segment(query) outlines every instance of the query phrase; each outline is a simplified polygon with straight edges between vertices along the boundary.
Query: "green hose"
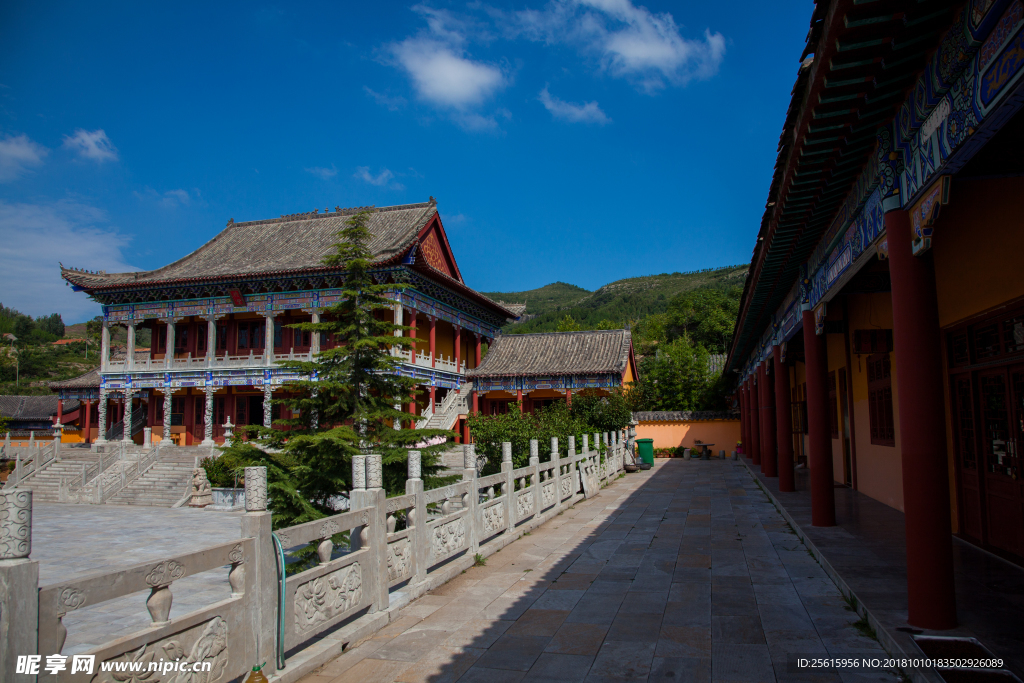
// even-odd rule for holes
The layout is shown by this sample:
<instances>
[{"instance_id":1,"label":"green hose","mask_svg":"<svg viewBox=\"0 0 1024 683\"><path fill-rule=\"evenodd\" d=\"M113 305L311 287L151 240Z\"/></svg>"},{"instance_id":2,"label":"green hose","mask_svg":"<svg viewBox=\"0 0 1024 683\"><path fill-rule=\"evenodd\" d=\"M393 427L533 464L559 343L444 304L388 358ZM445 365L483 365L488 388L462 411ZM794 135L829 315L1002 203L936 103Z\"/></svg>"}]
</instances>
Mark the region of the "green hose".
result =
<instances>
[{"instance_id":1,"label":"green hose","mask_svg":"<svg viewBox=\"0 0 1024 683\"><path fill-rule=\"evenodd\" d=\"M278 591L279 595L276 648L278 670L283 670L285 666L285 651L284 647L285 635L285 615L286 581L285 563L283 547L277 535L272 532L272 538L277 552L276 555L279 583Z\"/></svg>"}]
</instances>

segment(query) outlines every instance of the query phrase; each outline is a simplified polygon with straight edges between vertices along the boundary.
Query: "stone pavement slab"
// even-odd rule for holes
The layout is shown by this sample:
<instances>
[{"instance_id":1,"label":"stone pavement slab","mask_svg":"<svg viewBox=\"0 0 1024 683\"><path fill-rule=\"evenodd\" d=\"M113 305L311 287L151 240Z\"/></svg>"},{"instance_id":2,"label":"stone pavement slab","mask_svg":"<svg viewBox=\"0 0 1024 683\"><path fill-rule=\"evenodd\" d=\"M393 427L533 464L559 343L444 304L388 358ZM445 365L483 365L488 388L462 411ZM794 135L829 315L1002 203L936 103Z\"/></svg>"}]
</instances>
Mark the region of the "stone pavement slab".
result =
<instances>
[{"instance_id":1,"label":"stone pavement slab","mask_svg":"<svg viewBox=\"0 0 1024 683\"><path fill-rule=\"evenodd\" d=\"M448 681L498 683L506 681L577 681L581 683L633 681L701 682L897 680L892 672L860 672L858 676L791 671L788 663L793 654L844 655L852 652L884 656L880 645L853 625L859 619L740 462L661 460L652 469L617 480L593 499L581 502L489 558L485 566L473 568L403 608L397 621L302 680L306 683L340 683L372 681Z\"/></svg>"},{"instance_id":2,"label":"stone pavement slab","mask_svg":"<svg viewBox=\"0 0 1024 683\"><path fill-rule=\"evenodd\" d=\"M39 562L40 585L50 585L80 574L117 570L139 563L191 552L240 537L240 512L209 511L193 508L163 508L132 506L41 503L33 506L32 545L30 558ZM118 637L130 634L148 626L152 620L145 605L149 592L141 592L95 605L87 605L66 615L62 620L69 633L62 653L68 655L82 652ZM172 615L181 615L207 606L231 595L227 580L228 566L180 579L172 585Z\"/></svg>"}]
</instances>

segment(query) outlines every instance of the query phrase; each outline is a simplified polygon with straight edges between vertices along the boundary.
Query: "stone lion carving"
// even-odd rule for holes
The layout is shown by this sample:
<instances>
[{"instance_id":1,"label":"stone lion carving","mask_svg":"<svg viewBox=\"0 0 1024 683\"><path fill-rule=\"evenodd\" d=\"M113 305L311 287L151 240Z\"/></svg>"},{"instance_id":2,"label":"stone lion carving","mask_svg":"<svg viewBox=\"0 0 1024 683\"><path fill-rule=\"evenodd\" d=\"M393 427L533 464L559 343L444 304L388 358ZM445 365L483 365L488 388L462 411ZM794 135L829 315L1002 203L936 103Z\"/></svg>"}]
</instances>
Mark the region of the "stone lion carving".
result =
<instances>
[{"instance_id":1,"label":"stone lion carving","mask_svg":"<svg viewBox=\"0 0 1024 683\"><path fill-rule=\"evenodd\" d=\"M195 467L192 472L192 489L189 507L204 507L213 503L212 488L203 467Z\"/></svg>"}]
</instances>

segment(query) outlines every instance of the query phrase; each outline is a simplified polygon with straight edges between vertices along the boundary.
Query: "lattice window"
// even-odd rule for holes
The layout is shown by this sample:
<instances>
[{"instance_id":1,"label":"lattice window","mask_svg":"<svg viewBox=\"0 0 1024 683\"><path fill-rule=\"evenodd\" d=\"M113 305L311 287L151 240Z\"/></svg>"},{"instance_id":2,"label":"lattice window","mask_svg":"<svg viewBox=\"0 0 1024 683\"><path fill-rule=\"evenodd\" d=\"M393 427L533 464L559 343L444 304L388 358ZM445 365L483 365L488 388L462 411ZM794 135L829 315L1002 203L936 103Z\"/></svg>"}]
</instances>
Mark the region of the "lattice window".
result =
<instances>
[{"instance_id":1,"label":"lattice window","mask_svg":"<svg viewBox=\"0 0 1024 683\"><path fill-rule=\"evenodd\" d=\"M949 335L949 345L950 351L949 358L951 366L964 366L970 363L968 336L966 332Z\"/></svg>"},{"instance_id":2,"label":"lattice window","mask_svg":"<svg viewBox=\"0 0 1024 683\"><path fill-rule=\"evenodd\" d=\"M977 359L982 359L991 358L999 355L1001 350L999 327L998 323L993 323L976 329L974 335L975 354Z\"/></svg>"},{"instance_id":3,"label":"lattice window","mask_svg":"<svg viewBox=\"0 0 1024 683\"><path fill-rule=\"evenodd\" d=\"M1005 351L1009 353L1020 352L1024 352L1024 315L1020 315L1003 321L1003 337Z\"/></svg>"},{"instance_id":4,"label":"lattice window","mask_svg":"<svg viewBox=\"0 0 1024 683\"><path fill-rule=\"evenodd\" d=\"M867 360L869 414L871 444L895 447L895 436L892 397L891 370L889 353L870 356Z\"/></svg>"}]
</instances>

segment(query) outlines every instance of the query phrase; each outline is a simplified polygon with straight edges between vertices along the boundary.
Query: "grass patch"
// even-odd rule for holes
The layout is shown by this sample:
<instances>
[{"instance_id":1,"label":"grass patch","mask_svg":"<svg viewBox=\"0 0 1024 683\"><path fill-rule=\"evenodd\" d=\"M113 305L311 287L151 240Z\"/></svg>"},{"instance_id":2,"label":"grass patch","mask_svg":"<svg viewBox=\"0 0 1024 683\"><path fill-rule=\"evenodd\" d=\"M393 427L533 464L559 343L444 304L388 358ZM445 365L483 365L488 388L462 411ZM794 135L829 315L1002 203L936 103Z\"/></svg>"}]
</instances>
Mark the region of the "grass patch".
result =
<instances>
[{"instance_id":1,"label":"grass patch","mask_svg":"<svg viewBox=\"0 0 1024 683\"><path fill-rule=\"evenodd\" d=\"M527 531L523 533L523 536L529 536L533 533L529 531Z\"/></svg>"},{"instance_id":2,"label":"grass patch","mask_svg":"<svg viewBox=\"0 0 1024 683\"><path fill-rule=\"evenodd\" d=\"M474 565L472 566L478 567L482 567L486 565L486 559L481 553L476 553L474 557Z\"/></svg>"},{"instance_id":3,"label":"grass patch","mask_svg":"<svg viewBox=\"0 0 1024 683\"><path fill-rule=\"evenodd\" d=\"M845 610L853 612L858 612L858 602L855 596L851 595L842 595L844 601L846 604Z\"/></svg>"},{"instance_id":4,"label":"grass patch","mask_svg":"<svg viewBox=\"0 0 1024 683\"><path fill-rule=\"evenodd\" d=\"M852 624L862 635L873 640L878 641L876 631L871 626L866 615Z\"/></svg>"}]
</instances>

